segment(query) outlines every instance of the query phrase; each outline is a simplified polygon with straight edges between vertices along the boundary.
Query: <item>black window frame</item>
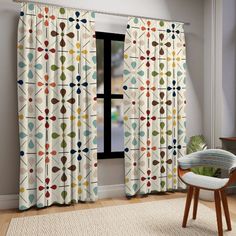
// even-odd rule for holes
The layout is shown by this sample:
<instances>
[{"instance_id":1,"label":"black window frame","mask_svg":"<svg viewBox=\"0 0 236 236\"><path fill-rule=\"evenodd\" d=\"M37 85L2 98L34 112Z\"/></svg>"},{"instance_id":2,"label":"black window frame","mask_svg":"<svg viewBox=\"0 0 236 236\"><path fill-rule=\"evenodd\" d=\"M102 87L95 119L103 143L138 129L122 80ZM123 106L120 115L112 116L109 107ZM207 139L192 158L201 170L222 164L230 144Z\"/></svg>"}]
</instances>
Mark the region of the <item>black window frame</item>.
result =
<instances>
[{"instance_id":1,"label":"black window frame","mask_svg":"<svg viewBox=\"0 0 236 236\"><path fill-rule=\"evenodd\" d=\"M97 98L102 98L104 102L104 152L98 152L98 159L109 159L124 158L124 151L120 152L112 152L111 148L112 132L111 134L112 129L111 114L111 103L112 99L123 99L123 95L119 94L112 94L111 91L111 45L112 41L123 41L124 43L125 38L125 34L117 34L113 33L101 32L96 31L96 39L102 39L104 42L104 93L102 94L97 94Z\"/></svg>"}]
</instances>

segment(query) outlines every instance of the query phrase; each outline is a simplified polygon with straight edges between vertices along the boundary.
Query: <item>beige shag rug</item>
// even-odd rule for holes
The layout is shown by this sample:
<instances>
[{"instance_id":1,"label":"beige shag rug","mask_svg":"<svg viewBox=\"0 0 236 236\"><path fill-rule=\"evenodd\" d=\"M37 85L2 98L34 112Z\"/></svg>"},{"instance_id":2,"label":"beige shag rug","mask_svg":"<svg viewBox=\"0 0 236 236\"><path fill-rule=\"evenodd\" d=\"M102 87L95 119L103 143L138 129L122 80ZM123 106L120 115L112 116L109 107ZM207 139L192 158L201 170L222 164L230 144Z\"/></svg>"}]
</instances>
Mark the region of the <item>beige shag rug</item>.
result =
<instances>
[{"instance_id":1,"label":"beige shag rug","mask_svg":"<svg viewBox=\"0 0 236 236\"><path fill-rule=\"evenodd\" d=\"M217 229L215 212L207 207L199 203L198 214L197 220L191 220L192 210L190 213L190 219L187 228L183 229L181 226L185 203L185 199L181 198L179 199L155 201L143 203L125 205L83 210L61 213L36 216L17 218L12 219L8 231L7 236L68 236L123 236L146 236L150 235L163 236L194 236L217 235ZM225 230L224 235L236 236L236 224L233 222L233 231L229 232ZM225 223L225 218L223 218L224 222L224 229L226 228Z\"/></svg>"}]
</instances>

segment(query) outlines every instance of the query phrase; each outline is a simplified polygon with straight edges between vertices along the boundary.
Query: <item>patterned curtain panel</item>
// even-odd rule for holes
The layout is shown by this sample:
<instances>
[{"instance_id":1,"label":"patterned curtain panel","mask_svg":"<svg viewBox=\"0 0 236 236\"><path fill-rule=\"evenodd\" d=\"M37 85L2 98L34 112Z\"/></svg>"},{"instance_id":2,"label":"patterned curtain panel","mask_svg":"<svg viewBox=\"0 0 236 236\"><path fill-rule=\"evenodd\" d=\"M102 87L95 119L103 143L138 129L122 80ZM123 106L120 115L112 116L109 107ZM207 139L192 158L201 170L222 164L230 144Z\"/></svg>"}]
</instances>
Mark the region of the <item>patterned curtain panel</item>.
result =
<instances>
[{"instance_id":1,"label":"patterned curtain panel","mask_svg":"<svg viewBox=\"0 0 236 236\"><path fill-rule=\"evenodd\" d=\"M35 205L40 208L54 204L67 204L80 201L95 201L97 197L97 165L96 122L96 55L94 23L94 13L29 3L22 5L20 16L18 32L18 105L20 149L20 185L19 208L23 210Z\"/></svg>"},{"instance_id":2,"label":"patterned curtain panel","mask_svg":"<svg viewBox=\"0 0 236 236\"><path fill-rule=\"evenodd\" d=\"M177 159L185 154L185 148L186 144L185 131L186 127L185 120L185 78L186 80L185 42L183 24L136 18L130 17L128 23L125 44L125 50L124 87L124 106L125 150L126 195L145 194L154 191L162 192L163 191L173 190L178 188L177 164Z\"/></svg>"}]
</instances>

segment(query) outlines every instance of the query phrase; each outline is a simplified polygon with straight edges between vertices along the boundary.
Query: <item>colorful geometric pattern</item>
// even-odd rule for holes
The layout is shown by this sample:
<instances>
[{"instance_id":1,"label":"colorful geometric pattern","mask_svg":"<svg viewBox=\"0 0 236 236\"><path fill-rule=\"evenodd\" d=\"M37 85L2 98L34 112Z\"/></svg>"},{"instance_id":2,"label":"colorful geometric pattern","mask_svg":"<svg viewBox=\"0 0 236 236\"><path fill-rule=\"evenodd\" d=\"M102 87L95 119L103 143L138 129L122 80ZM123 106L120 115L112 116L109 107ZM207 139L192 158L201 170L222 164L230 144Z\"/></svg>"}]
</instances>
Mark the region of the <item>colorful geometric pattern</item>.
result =
<instances>
[{"instance_id":1,"label":"colorful geometric pattern","mask_svg":"<svg viewBox=\"0 0 236 236\"><path fill-rule=\"evenodd\" d=\"M185 54L185 42L183 24L179 23L144 19L131 17L129 18L125 41L124 91L124 116L125 138L125 162L126 184L126 194L131 196L137 193L144 194L155 191L159 192L178 189L177 163L177 159L185 154L186 139L185 94L186 67Z\"/></svg>"},{"instance_id":2,"label":"colorful geometric pattern","mask_svg":"<svg viewBox=\"0 0 236 236\"><path fill-rule=\"evenodd\" d=\"M18 101L20 151L20 196L19 208L23 210L35 205L40 208L54 204L67 204L80 201L95 201L97 197L97 171L96 116L96 48L94 23L95 15L90 12L28 3L22 5L20 16L18 33Z\"/></svg>"}]
</instances>

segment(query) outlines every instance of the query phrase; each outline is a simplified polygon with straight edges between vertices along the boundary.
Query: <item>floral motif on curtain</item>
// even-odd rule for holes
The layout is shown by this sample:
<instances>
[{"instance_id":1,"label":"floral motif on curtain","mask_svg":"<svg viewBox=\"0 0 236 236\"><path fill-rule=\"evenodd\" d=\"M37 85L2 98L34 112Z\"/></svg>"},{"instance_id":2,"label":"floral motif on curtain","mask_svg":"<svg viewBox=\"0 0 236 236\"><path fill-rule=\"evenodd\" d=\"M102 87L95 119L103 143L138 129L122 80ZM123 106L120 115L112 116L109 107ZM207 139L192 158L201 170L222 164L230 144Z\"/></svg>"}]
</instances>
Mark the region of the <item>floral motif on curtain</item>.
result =
<instances>
[{"instance_id":1,"label":"floral motif on curtain","mask_svg":"<svg viewBox=\"0 0 236 236\"><path fill-rule=\"evenodd\" d=\"M126 195L145 194L155 191L159 192L178 189L177 163L177 159L185 154L186 139L185 92L186 69L184 29L182 23L143 19L131 17L128 22L125 43L124 87L124 112L125 146L125 169Z\"/></svg>"},{"instance_id":2,"label":"floral motif on curtain","mask_svg":"<svg viewBox=\"0 0 236 236\"><path fill-rule=\"evenodd\" d=\"M97 197L97 165L96 122L96 48L94 23L95 15L91 12L30 3L22 4L19 22L18 33L18 104L20 151L20 171L19 208L23 210L35 205L40 208L54 204L68 204L80 201L95 201Z\"/></svg>"}]
</instances>

